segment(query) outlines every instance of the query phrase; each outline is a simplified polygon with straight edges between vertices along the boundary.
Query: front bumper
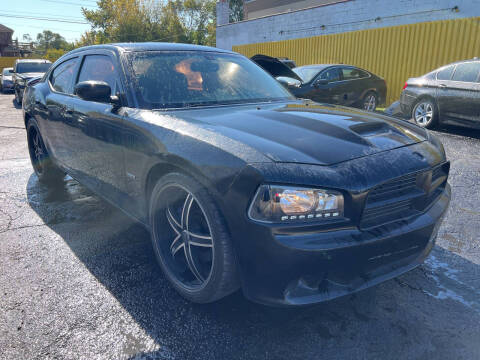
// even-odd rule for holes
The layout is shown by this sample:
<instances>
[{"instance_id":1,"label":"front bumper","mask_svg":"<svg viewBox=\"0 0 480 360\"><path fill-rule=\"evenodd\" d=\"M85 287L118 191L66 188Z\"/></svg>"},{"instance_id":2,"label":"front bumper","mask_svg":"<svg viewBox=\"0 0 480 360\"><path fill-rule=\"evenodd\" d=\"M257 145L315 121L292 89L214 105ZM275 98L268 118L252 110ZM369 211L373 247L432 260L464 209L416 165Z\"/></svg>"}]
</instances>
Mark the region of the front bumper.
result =
<instances>
[{"instance_id":1,"label":"front bumper","mask_svg":"<svg viewBox=\"0 0 480 360\"><path fill-rule=\"evenodd\" d=\"M434 244L438 230L449 204L451 195L448 183L444 191L425 213L415 218L383 225L367 230L354 228L297 235L285 234L272 234L273 238L258 242L258 246L251 250L251 261L245 259L242 268L242 283L245 296L254 301L270 305L285 306L306 305L325 301L356 292L400 275L420 265L429 254Z\"/></svg>"}]
</instances>

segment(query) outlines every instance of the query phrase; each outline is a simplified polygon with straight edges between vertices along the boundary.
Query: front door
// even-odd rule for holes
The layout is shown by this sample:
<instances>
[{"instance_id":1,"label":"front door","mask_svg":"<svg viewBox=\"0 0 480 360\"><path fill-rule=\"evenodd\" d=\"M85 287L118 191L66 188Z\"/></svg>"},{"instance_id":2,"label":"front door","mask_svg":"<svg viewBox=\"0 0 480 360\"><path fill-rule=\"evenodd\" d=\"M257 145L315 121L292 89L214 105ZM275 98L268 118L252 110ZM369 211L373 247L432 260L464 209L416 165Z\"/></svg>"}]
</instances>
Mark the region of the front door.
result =
<instances>
[{"instance_id":1,"label":"front door","mask_svg":"<svg viewBox=\"0 0 480 360\"><path fill-rule=\"evenodd\" d=\"M95 190L122 207L125 198L126 186L123 143L124 129L123 108L117 109L110 103L89 102L76 97L73 103L73 120L76 137L75 148L77 152L72 171ZM120 83L117 71L117 67L113 57L106 55L85 55L79 73L77 83L90 80L97 81L103 81L109 84L112 90L112 95L120 91Z\"/></svg>"},{"instance_id":2,"label":"front door","mask_svg":"<svg viewBox=\"0 0 480 360\"><path fill-rule=\"evenodd\" d=\"M319 102L334 104L342 104L342 94L340 73L338 67L331 67L333 68L328 68L322 71L313 82L312 89L312 93L308 96L313 100Z\"/></svg>"}]
</instances>

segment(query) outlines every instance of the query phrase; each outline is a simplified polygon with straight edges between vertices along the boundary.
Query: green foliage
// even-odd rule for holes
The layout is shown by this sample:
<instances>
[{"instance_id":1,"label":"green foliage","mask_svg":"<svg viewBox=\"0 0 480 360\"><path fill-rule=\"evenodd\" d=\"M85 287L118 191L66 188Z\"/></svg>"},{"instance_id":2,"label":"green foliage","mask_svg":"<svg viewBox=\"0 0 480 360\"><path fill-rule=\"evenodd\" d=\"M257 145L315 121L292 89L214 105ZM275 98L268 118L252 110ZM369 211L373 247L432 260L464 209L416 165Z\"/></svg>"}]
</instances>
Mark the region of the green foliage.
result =
<instances>
[{"instance_id":1,"label":"green foliage","mask_svg":"<svg viewBox=\"0 0 480 360\"><path fill-rule=\"evenodd\" d=\"M244 10L243 5L244 7L244 1L242 0L229 0L229 5L230 11L229 20L232 24L232 22L236 22L244 20Z\"/></svg>"},{"instance_id":2,"label":"green foliage","mask_svg":"<svg viewBox=\"0 0 480 360\"><path fill-rule=\"evenodd\" d=\"M36 43L36 51L43 55L47 54L51 50L63 50L68 51L73 48L73 44L68 43L61 35L45 29L42 33L37 34Z\"/></svg>"},{"instance_id":3,"label":"green foliage","mask_svg":"<svg viewBox=\"0 0 480 360\"><path fill-rule=\"evenodd\" d=\"M215 41L216 18L215 13L215 0L168 0L162 3L155 0L99 0L97 10L82 9L85 18L92 25L92 30L84 34L76 46L112 42L136 42L149 41L182 42L199 44L214 45Z\"/></svg>"},{"instance_id":4,"label":"green foliage","mask_svg":"<svg viewBox=\"0 0 480 360\"><path fill-rule=\"evenodd\" d=\"M66 50L60 49L54 49L52 48L48 50L47 51L44 56L44 58L50 60L51 62L55 62L55 61L66 53Z\"/></svg>"}]
</instances>

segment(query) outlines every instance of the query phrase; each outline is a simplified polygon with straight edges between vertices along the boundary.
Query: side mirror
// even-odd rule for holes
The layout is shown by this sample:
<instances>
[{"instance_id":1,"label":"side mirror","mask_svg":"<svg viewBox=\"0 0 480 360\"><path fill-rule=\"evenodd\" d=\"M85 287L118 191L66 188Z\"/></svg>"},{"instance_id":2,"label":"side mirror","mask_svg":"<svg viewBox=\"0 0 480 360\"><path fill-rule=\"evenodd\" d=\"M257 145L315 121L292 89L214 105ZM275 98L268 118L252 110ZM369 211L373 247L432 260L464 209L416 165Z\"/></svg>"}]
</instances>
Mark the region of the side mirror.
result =
<instances>
[{"instance_id":1,"label":"side mirror","mask_svg":"<svg viewBox=\"0 0 480 360\"><path fill-rule=\"evenodd\" d=\"M84 81L75 85L74 94L80 98L86 101L91 101L105 103L111 103L111 88L106 82L100 81Z\"/></svg>"},{"instance_id":2,"label":"side mirror","mask_svg":"<svg viewBox=\"0 0 480 360\"><path fill-rule=\"evenodd\" d=\"M315 86L327 85L330 82L326 79L320 79L315 82Z\"/></svg>"}]
</instances>

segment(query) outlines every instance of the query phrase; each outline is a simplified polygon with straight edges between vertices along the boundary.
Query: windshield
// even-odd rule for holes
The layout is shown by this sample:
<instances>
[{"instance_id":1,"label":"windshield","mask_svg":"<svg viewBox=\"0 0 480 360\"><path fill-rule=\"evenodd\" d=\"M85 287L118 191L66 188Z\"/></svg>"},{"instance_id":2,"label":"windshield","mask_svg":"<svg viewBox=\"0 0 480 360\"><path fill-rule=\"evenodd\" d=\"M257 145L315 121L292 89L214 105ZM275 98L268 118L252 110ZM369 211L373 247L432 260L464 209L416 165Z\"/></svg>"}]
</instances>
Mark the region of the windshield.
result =
<instances>
[{"instance_id":1,"label":"windshield","mask_svg":"<svg viewBox=\"0 0 480 360\"><path fill-rule=\"evenodd\" d=\"M43 73L47 71L50 67L51 63L30 62L27 62L23 63L18 63L16 67L16 72L19 73Z\"/></svg>"},{"instance_id":2,"label":"windshield","mask_svg":"<svg viewBox=\"0 0 480 360\"><path fill-rule=\"evenodd\" d=\"M311 81L319 72L325 68L326 67L298 67L293 69L292 70L304 81L302 82L307 83Z\"/></svg>"},{"instance_id":3,"label":"windshield","mask_svg":"<svg viewBox=\"0 0 480 360\"><path fill-rule=\"evenodd\" d=\"M251 61L241 56L236 55L197 51L193 52L186 51L168 52L136 52L130 54L129 61L135 80L135 88L141 107L151 109L184 107L210 105L287 100L293 99L291 94L273 78L262 69Z\"/></svg>"}]
</instances>

